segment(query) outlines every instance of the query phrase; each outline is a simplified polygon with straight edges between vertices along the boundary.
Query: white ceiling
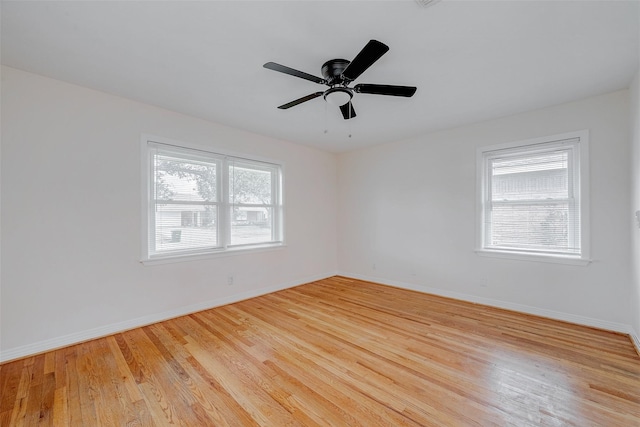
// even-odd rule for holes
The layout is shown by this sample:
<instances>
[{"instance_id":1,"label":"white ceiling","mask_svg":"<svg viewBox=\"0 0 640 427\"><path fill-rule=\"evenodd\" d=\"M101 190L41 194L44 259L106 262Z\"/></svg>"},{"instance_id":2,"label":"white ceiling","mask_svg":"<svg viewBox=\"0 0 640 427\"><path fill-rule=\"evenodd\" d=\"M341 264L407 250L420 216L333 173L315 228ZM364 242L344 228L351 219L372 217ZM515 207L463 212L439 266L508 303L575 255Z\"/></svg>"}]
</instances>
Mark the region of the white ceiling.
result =
<instances>
[{"instance_id":1,"label":"white ceiling","mask_svg":"<svg viewBox=\"0 0 640 427\"><path fill-rule=\"evenodd\" d=\"M639 22L638 1L444 1L425 8L410 0L382 1L154 1L122 2L4 1L1 5L2 64L250 131L335 152L339 152L561 103L628 87L638 66ZM418 86L413 99L361 94L354 95L357 117L345 122L336 107L329 108L321 97L285 111L275 107L327 87L262 68L269 60L321 77L320 65L332 58L352 59L371 38L388 44L391 50L354 82Z\"/></svg>"}]
</instances>

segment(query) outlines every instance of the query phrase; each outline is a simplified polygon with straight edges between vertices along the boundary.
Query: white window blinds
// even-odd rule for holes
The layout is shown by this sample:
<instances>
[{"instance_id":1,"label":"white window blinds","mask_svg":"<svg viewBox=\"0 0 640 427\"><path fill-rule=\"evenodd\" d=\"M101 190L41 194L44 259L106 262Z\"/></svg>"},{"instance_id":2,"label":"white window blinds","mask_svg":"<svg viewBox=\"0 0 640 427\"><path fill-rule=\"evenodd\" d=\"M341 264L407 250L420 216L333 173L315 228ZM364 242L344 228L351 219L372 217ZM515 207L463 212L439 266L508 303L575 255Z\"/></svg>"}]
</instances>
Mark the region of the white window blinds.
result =
<instances>
[{"instance_id":1,"label":"white window blinds","mask_svg":"<svg viewBox=\"0 0 640 427\"><path fill-rule=\"evenodd\" d=\"M573 256L581 254L580 163L580 138L573 138L564 140L493 151L484 152L483 248L493 250L553 254Z\"/></svg>"}]
</instances>

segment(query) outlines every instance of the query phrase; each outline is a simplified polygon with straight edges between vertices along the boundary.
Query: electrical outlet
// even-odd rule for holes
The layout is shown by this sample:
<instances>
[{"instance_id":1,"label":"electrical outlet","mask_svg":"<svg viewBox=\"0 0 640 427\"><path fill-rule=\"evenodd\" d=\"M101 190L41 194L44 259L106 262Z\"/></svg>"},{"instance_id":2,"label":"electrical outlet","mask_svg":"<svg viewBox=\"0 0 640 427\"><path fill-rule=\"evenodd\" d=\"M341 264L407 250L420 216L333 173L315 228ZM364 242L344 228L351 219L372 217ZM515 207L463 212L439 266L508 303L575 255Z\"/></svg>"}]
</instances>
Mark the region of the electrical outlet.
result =
<instances>
[{"instance_id":1,"label":"electrical outlet","mask_svg":"<svg viewBox=\"0 0 640 427\"><path fill-rule=\"evenodd\" d=\"M233 285L234 283L234 277L235 276L231 275L229 276L228 276L227 280L227 284L229 285Z\"/></svg>"}]
</instances>

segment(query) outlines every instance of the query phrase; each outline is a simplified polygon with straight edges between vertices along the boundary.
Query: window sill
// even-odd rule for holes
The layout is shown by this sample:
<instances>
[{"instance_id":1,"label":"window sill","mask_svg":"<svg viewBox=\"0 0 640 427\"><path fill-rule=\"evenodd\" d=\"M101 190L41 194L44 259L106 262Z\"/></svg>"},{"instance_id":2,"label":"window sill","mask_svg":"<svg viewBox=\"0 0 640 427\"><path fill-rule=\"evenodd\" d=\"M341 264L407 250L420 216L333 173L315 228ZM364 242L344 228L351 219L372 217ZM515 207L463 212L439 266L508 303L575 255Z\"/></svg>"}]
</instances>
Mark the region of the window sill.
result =
<instances>
[{"instance_id":1,"label":"window sill","mask_svg":"<svg viewBox=\"0 0 640 427\"><path fill-rule=\"evenodd\" d=\"M276 244L267 244L258 246L246 247L238 247L204 253L185 254L163 255L157 256L150 258L143 258L140 262L144 265L155 265L173 263L194 261L233 256L250 254L271 251L284 249L287 246L281 242Z\"/></svg>"},{"instance_id":2,"label":"window sill","mask_svg":"<svg viewBox=\"0 0 640 427\"><path fill-rule=\"evenodd\" d=\"M567 256L543 254L536 254L521 252L517 252L483 249L476 249L476 254L480 256L498 258L519 260L523 261L538 262L586 266L590 264L593 260L571 256Z\"/></svg>"}]
</instances>

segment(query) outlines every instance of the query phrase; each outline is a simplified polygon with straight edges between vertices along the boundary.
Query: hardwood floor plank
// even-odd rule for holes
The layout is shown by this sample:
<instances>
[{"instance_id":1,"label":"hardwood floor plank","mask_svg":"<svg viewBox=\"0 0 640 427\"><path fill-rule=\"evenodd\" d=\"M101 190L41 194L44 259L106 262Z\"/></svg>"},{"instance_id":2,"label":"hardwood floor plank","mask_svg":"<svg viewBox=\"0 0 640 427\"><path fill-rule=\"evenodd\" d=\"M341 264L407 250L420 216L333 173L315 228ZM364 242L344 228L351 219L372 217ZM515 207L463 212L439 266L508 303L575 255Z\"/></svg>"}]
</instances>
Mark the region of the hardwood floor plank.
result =
<instances>
[{"instance_id":1,"label":"hardwood floor plank","mask_svg":"<svg viewBox=\"0 0 640 427\"><path fill-rule=\"evenodd\" d=\"M135 425L139 423L134 403L140 399L140 395L131 376L121 374L121 367L118 363L117 356L112 350L118 346L111 343L110 337L105 340L92 341L92 353L97 356L96 369L96 374L99 379L99 388L100 397L96 402L96 411L103 425ZM115 414L107 408L118 408ZM97 403L104 401L107 405Z\"/></svg>"},{"instance_id":2,"label":"hardwood floor plank","mask_svg":"<svg viewBox=\"0 0 640 427\"><path fill-rule=\"evenodd\" d=\"M105 339L110 349L110 352L113 357L113 364L116 366L111 369L119 375L126 390L128 398L133 402L137 402L143 399L143 398L137 386L137 382L129 369L130 366L126 360L117 341L115 336L110 336ZM136 373L138 370L135 367Z\"/></svg>"},{"instance_id":3,"label":"hardwood floor plank","mask_svg":"<svg viewBox=\"0 0 640 427\"><path fill-rule=\"evenodd\" d=\"M24 397L24 392L19 392L18 388L21 382L23 368L23 364L19 362L5 364L0 366L0 389L3 393L0 397L0 413L5 414L3 413L11 412L14 406L15 400Z\"/></svg>"},{"instance_id":4,"label":"hardwood floor plank","mask_svg":"<svg viewBox=\"0 0 640 427\"><path fill-rule=\"evenodd\" d=\"M102 425L95 410L95 399L100 397L97 388L101 386L96 380L94 364L94 356L91 354L89 345L82 345L77 347L77 351L75 361L75 366L71 368L75 378L77 386L74 395L74 400L79 406L76 410L82 421L82 425L100 426Z\"/></svg>"},{"instance_id":5,"label":"hardwood floor plank","mask_svg":"<svg viewBox=\"0 0 640 427\"><path fill-rule=\"evenodd\" d=\"M86 393L81 388L77 366L78 351L83 345L77 345L63 350L65 363L65 372L60 372L56 371L56 375L60 380L58 387L62 384L66 384L67 392L67 411L69 418L69 423L71 426L80 425L89 425L83 422L83 416L80 403L80 393Z\"/></svg>"},{"instance_id":6,"label":"hardwood floor plank","mask_svg":"<svg viewBox=\"0 0 640 427\"><path fill-rule=\"evenodd\" d=\"M53 418L53 425L63 427L70 427L70 423L68 411L68 404L67 387L60 387L55 390L54 395Z\"/></svg>"},{"instance_id":7,"label":"hardwood floor plank","mask_svg":"<svg viewBox=\"0 0 640 427\"><path fill-rule=\"evenodd\" d=\"M167 426L348 426L352 427L389 426L627 426L640 425L640 359L627 336L600 330L343 277L333 277L260 297L189 315L40 355L0 365L0 426Z\"/></svg>"}]
</instances>

